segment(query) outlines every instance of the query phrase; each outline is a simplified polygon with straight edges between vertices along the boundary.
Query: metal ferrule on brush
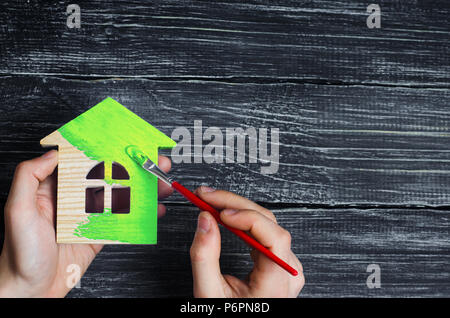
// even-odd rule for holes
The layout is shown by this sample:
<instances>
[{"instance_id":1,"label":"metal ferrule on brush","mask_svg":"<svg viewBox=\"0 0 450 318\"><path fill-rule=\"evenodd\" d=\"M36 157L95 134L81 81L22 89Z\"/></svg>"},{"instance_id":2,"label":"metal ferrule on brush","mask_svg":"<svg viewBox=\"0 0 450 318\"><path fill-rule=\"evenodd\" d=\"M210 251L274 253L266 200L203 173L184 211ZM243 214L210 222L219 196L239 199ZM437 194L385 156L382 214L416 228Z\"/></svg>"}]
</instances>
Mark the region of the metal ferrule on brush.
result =
<instances>
[{"instance_id":1,"label":"metal ferrule on brush","mask_svg":"<svg viewBox=\"0 0 450 318\"><path fill-rule=\"evenodd\" d=\"M143 168L151 173L156 176L164 182L170 186L172 185L172 178L170 177L163 171L153 162L151 160L147 159L142 166Z\"/></svg>"}]
</instances>

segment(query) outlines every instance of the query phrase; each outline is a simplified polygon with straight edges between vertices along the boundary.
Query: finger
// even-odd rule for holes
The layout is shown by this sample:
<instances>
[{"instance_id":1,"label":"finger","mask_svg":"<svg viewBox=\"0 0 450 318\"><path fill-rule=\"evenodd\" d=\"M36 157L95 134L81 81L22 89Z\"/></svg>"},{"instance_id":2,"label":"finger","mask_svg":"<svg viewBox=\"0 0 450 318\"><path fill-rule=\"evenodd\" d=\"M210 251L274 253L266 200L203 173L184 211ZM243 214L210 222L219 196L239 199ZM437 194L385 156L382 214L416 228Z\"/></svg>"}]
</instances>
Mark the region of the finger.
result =
<instances>
[{"instance_id":1,"label":"finger","mask_svg":"<svg viewBox=\"0 0 450 318\"><path fill-rule=\"evenodd\" d=\"M295 264L296 264L296 268L297 268L299 273L303 273L303 266L299 259L297 257L293 252L292 254L292 258Z\"/></svg>"},{"instance_id":2,"label":"finger","mask_svg":"<svg viewBox=\"0 0 450 318\"><path fill-rule=\"evenodd\" d=\"M46 201L52 204L51 209L49 210L54 210L56 206L56 196L57 174L57 169L55 169L52 174L47 177L44 181L40 182L36 193L37 195L37 199L43 198Z\"/></svg>"},{"instance_id":3,"label":"finger","mask_svg":"<svg viewBox=\"0 0 450 318\"><path fill-rule=\"evenodd\" d=\"M173 188L168 185L164 182L160 180L158 180L158 199L162 199L167 197L171 195L173 192ZM158 155L158 166L165 172L169 172L171 168L171 162L169 158L160 155L159 157ZM163 217L166 213L166 207L162 204L158 204L157 213L158 218Z\"/></svg>"},{"instance_id":4,"label":"finger","mask_svg":"<svg viewBox=\"0 0 450 318\"><path fill-rule=\"evenodd\" d=\"M158 165L163 171L167 173L170 171L171 167L171 161L168 157L160 155L158 157Z\"/></svg>"},{"instance_id":5,"label":"finger","mask_svg":"<svg viewBox=\"0 0 450 318\"><path fill-rule=\"evenodd\" d=\"M102 249L104 246L104 244L90 244L91 247L95 254L95 255L99 253Z\"/></svg>"},{"instance_id":6,"label":"finger","mask_svg":"<svg viewBox=\"0 0 450 318\"><path fill-rule=\"evenodd\" d=\"M258 250L257 250L253 248L250 252L251 260L252 258L253 262L256 262L257 260L257 258L259 254Z\"/></svg>"},{"instance_id":7,"label":"finger","mask_svg":"<svg viewBox=\"0 0 450 318\"><path fill-rule=\"evenodd\" d=\"M292 279L292 284L290 284L290 293L293 297L297 297L300 292L304 286L305 284L305 275L303 271L303 267L301 263L297 257L293 252L290 259L290 263L295 264L297 265L293 266L298 270L298 276L295 277L295 279Z\"/></svg>"},{"instance_id":8,"label":"finger","mask_svg":"<svg viewBox=\"0 0 450 318\"><path fill-rule=\"evenodd\" d=\"M52 174L47 177L44 181L40 182L37 192L39 195L43 195L48 197L48 198L53 200L54 198L56 201L56 194L57 174L57 169L55 169Z\"/></svg>"},{"instance_id":9,"label":"finger","mask_svg":"<svg viewBox=\"0 0 450 318\"><path fill-rule=\"evenodd\" d=\"M227 225L245 231L249 231L254 238L291 266L298 270L298 263L292 260L291 243L291 237L288 231L284 229L265 216L258 212L253 210L223 210L221 213L221 220ZM266 295L284 295L285 291L285 286L291 286L290 281L294 278L277 264L262 253L258 251L252 251L251 255L254 262L254 268L249 277L250 282L249 286L257 293L256 296Z\"/></svg>"},{"instance_id":10,"label":"finger","mask_svg":"<svg viewBox=\"0 0 450 318\"><path fill-rule=\"evenodd\" d=\"M248 278L248 283L254 293L255 297L296 297L299 293L303 286L305 281L302 269L297 260L293 254L282 256L282 259L298 271L298 276L293 276L291 275L275 263L268 259L265 255L258 251L255 251L253 256L254 262L254 267Z\"/></svg>"},{"instance_id":11,"label":"finger","mask_svg":"<svg viewBox=\"0 0 450 318\"><path fill-rule=\"evenodd\" d=\"M221 297L222 295L223 278L221 274L219 261L220 255L220 232L216 221L209 212L201 212L198 218L198 224L194 239L190 250L190 254L192 266L194 289L194 297Z\"/></svg>"},{"instance_id":12,"label":"finger","mask_svg":"<svg viewBox=\"0 0 450 318\"><path fill-rule=\"evenodd\" d=\"M264 215L254 210L243 210L225 209L220 213L221 219L226 225L245 231L249 231L250 233L255 239L266 247L274 251L283 251L290 250L291 238L290 233L278 225L272 220Z\"/></svg>"},{"instance_id":13,"label":"finger","mask_svg":"<svg viewBox=\"0 0 450 318\"><path fill-rule=\"evenodd\" d=\"M158 180L158 199L163 199L169 196L173 193L173 188L164 182L160 180Z\"/></svg>"},{"instance_id":14,"label":"finger","mask_svg":"<svg viewBox=\"0 0 450 318\"><path fill-rule=\"evenodd\" d=\"M248 297L249 294L250 296L250 289L248 285L248 281L244 280L242 280L234 276L228 275L223 275L224 278L227 283L230 287L232 291L232 293L229 298L234 297Z\"/></svg>"},{"instance_id":15,"label":"finger","mask_svg":"<svg viewBox=\"0 0 450 318\"><path fill-rule=\"evenodd\" d=\"M55 225L56 217L56 199L57 195L56 186L57 172L55 168L55 171L42 182L39 185L36 196L36 202L38 210L49 222L50 224Z\"/></svg>"},{"instance_id":16,"label":"finger","mask_svg":"<svg viewBox=\"0 0 450 318\"><path fill-rule=\"evenodd\" d=\"M208 203L214 206L217 210L230 209L235 209L239 210L248 209L257 211L269 218L274 222L276 222L276 218L270 210L264 208L252 201L248 199L228 191L220 190L216 190L209 187L202 186L195 190L197 195Z\"/></svg>"},{"instance_id":17,"label":"finger","mask_svg":"<svg viewBox=\"0 0 450 318\"><path fill-rule=\"evenodd\" d=\"M162 204L158 204L157 211L157 217L159 218L163 217L166 213L166 207Z\"/></svg>"},{"instance_id":18,"label":"finger","mask_svg":"<svg viewBox=\"0 0 450 318\"><path fill-rule=\"evenodd\" d=\"M165 198L169 196L173 193L173 188L168 185L164 182L160 180L158 180L158 198L161 199ZM166 173L170 171L171 167L171 163L170 159L164 156L159 155L158 158L158 166Z\"/></svg>"},{"instance_id":19,"label":"finger","mask_svg":"<svg viewBox=\"0 0 450 318\"><path fill-rule=\"evenodd\" d=\"M35 198L40 182L43 182L54 170L58 162L57 150L52 150L39 157L20 163L16 169L8 199L8 206L20 203L24 210L34 207L35 202Z\"/></svg>"}]
</instances>

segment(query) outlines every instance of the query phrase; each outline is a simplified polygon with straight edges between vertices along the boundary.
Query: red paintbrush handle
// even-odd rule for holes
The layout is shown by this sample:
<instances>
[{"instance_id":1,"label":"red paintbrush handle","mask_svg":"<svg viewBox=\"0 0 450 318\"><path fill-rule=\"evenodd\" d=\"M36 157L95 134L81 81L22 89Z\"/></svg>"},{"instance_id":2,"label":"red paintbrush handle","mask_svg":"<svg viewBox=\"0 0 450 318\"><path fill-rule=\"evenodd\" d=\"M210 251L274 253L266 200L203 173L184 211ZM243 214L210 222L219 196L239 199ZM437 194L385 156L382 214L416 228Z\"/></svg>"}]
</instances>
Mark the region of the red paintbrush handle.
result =
<instances>
[{"instance_id":1,"label":"red paintbrush handle","mask_svg":"<svg viewBox=\"0 0 450 318\"><path fill-rule=\"evenodd\" d=\"M295 277L299 273L293 268L261 244L247 234L241 230L236 229L228 226L223 223L220 218L220 212L202 200L193 193L179 183L175 181L172 183L172 187L175 189L187 199L195 205L201 210L210 212L219 224L220 224L235 234L243 240L252 247L256 249L265 255L276 263Z\"/></svg>"}]
</instances>

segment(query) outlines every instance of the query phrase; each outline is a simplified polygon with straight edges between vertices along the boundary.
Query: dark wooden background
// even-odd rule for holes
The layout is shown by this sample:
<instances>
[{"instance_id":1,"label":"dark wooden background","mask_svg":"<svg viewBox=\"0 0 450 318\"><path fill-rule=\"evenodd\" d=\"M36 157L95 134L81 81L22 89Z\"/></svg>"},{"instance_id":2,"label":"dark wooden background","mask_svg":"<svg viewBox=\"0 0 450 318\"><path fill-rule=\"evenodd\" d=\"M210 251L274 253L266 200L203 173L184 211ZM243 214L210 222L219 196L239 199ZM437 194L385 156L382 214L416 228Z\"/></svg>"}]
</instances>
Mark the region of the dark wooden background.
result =
<instances>
[{"instance_id":1,"label":"dark wooden background","mask_svg":"<svg viewBox=\"0 0 450 318\"><path fill-rule=\"evenodd\" d=\"M250 198L273 210L282 225L292 233L294 251L303 263L307 282L301 297L333 297L450 296L450 124L449 1L375 1L381 8L381 29L368 29L366 23L368 1L171 1L31 1L3 1L0 5L0 206L6 200L15 165L19 162L41 154L40 139L109 95L169 135L177 125L193 128L194 119L202 119L203 126L280 128L280 167L277 175L262 175L257 164L177 164L172 171L190 188L205 184L234 191ZM82 280L81 287L70 292L70 297L144 297L192 295L189 249L196 225L197 209L175 195L167 200L168 214L159 224L159 243L155 246L107 246L93 263ZM223 272L243 276L252 268L247 246L223 231L223 251L221 260ZM81 6L81 29L66 28L66 6L75 2ZM366 267L373 263L381 266L381 289L368 289Z\"/></svg>"}]
</instances>

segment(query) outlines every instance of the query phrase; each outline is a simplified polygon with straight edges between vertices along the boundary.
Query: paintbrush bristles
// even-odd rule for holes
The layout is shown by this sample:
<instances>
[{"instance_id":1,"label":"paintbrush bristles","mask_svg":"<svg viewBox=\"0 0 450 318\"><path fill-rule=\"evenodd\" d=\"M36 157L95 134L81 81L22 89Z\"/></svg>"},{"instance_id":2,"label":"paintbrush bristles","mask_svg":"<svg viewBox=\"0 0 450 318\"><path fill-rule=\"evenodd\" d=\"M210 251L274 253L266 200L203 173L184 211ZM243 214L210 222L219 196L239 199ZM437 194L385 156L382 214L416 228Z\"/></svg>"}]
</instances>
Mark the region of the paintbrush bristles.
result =
<instances>
[{"instance_id":1,"label":"paintbrush bristles","mask_svg":"<svg viewBox=\"0 0 450 318\"><path fill-rule=\"evenodd\" d=\"M143 168L151 173L170 186L172 185L172 178L168 176L165 172L160 169L158 165L157 165L149 159L147 159L145 163L142 166Z\"/></svg>"}]
</instances>

